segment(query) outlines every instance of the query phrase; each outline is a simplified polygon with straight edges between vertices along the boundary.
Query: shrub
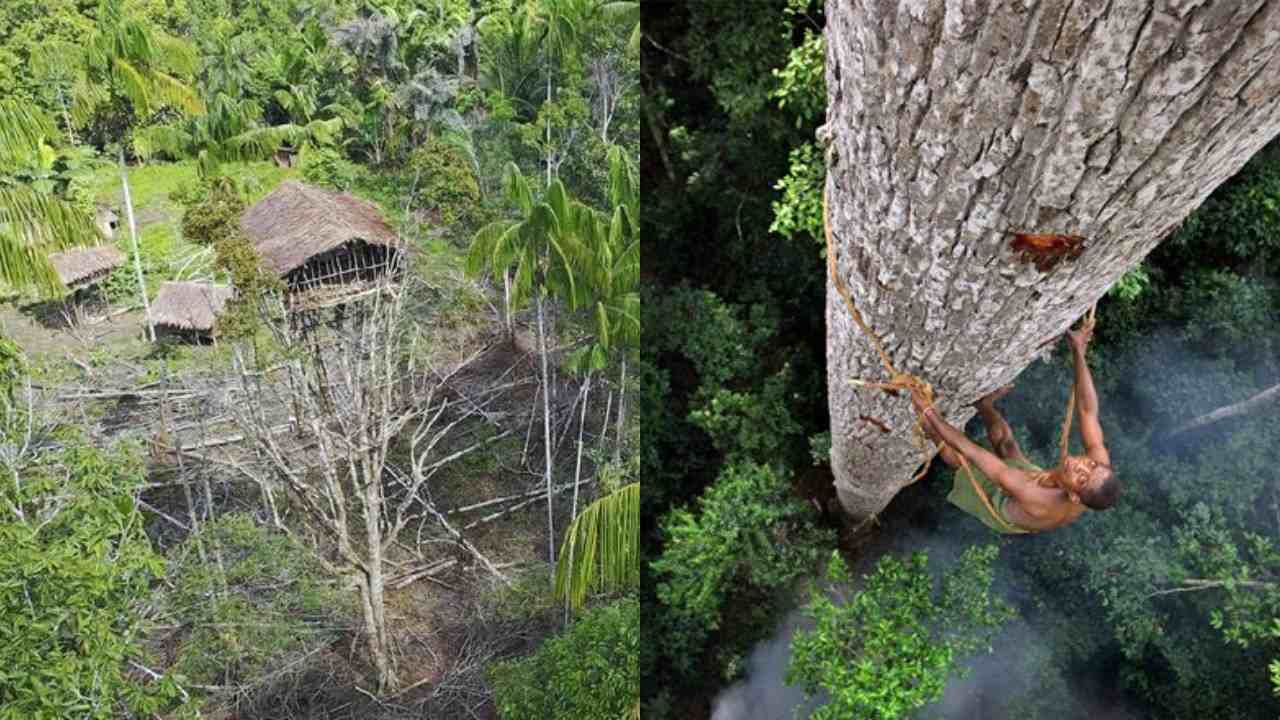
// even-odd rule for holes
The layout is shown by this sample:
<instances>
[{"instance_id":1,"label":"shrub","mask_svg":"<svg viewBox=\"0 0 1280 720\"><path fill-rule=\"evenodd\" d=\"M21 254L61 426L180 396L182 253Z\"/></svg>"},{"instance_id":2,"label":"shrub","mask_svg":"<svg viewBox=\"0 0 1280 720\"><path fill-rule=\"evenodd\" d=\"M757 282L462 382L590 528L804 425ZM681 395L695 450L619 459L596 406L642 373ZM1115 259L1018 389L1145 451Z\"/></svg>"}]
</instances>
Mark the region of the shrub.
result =
<instances>
[{"instance_id":1,"label":"shrub","mask_svg":"<svg viewBox=\"0 0 1280 720\"><path fill-rule=\"evenodd\" d=\"M430 213L435 223L451 228L469 216L470 211L480 202L480 191L471 160L461 148L438 137L433 137L413 151L405 172L405 185L417 187L415 194L418 207Z\"/></svg>"},{"instance_id":2,"label":"shrub","mask_svg":"<svg viewBox=\"0 0 1280 720\"><path fill-rule=\"evenodd\" d=\"M0 483L0 505L6 508L0 521L0 617L6 619L0 625L0 719L151 717L179 704L180 690L168 675L154 682L129 664L143 659L139 640L142 618L137 608L149 597L151 581L163 566L148 540L131 495L144 477L140 455L124 445L101 451L76 438L62 438L54 446L60 448L18 468L21 483Z\"/></svg>"},{"instance_id":3,"label":"shrub","mask_svg":"<svg viewBox=\"0 0 1280 720\"><path fill-rule=\"evenodd\" d=\"M623 718L637 706L639 699L640 608L637 599L627 598L588 611L563 634L549 640L534 654L526 658L493 664L489 672L499 716L505 720L578 720L582 718Z\"/></svg>"},{"instance_id":4,"label":"shrub","mask_svg":"<svg viewBox=\"0 0 1280 720\"><path fill-rule=\"evenodd\" d=\"M181 225L183 235L188 241L202 245L213 245L239 231L239 222L246 206L245 201L230 182L213 184L202 199L187 207L182 216Z\"/></svg>"},{"instance_id":5,"label":"shrub","mask_svg":"<svg viewBox=\"0 0 1280 720\"><path fill-rule=\"evenodd\" d=\"M936 587L927 569L927 556L918 552L905 561L888 554L880 559L864 586L847 602L834 601L825 590L815 584L807 613L815 620L815 628L794 635L788 682L798 681L809 696L824 691L831 699L811 715L816 720L842 720L853 718L893 720L941 697L949 676L960 670L962 657L988 645L1002 624L1014 616L1008 604L991 594L992 564L999 550L996 545L969 548ZM826 580L847 587L852 580L842 557L833 551Z\"/></svg>"},{"instance_id":6,"label":"shrub","mask_svg":"<svg viewBox=\"0 0 1280 720\"><path fill-rule=\"evenodd\" d=\"M812 523L810 508L790 495L789 474L766 465L745 462L726 466L712 487L699 499L696 510L680 508L672 511L663 521L664 553L650 565L662 578L656 591L679 630L668 641L681 647L674 657L688 655L685 650L698 648L702 639L721 625L722 614L731 596L765 596L812 571L823 547L829 547L835 539ZM767 625L771 620L765 603L753 602L752 606L764 611L755 619Z\"/></svg>"},{"instance_id":7,"label":"shrub","mask_svg":"<svg viewBox=\"0 0 1280 720\"><path fill-rule=\"evenodd\" d=\"M344 595L324 579L324 573L312 556L290 537L260 527L247 515L227 515L203 527L200 532L187 538L174 552L167 571L173 590L165 596L171 616L190 629L182 641L174 667L183 675L201 684L232 685L263 680L290 659L333 640L338 634L337 626L348 603Z\"/></svg>"},{"instance_id":8,"label":"shrub","mask_svg":"<svg viewBox=\"0 0 1280 720\"><path fill-rule=\"evenodd\" d=\"M308 183L332 187L345 192L355 184L359 174L358 167L344 158L338 151L328 147L305 146L300 154L299 168L302 176Z\"/></svg>"}]
</instances>

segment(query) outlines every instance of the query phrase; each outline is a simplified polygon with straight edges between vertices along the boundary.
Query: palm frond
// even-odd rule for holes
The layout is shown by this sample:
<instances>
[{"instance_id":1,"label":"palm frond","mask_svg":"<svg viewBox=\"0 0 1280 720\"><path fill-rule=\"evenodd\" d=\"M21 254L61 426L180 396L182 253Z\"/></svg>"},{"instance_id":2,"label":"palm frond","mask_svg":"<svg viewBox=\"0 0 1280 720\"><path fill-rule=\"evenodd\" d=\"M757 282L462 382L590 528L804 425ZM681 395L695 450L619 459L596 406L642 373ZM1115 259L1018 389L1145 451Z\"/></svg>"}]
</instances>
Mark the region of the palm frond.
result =
<instances>
[{"instance_id":1,"label":"palm frond","mask_svg":"<svg viewBox=\"0 0 1280 720\"><path fill-rule=\"evenodd\" d=\"M641 19L640 3L633 0L616 0L602 3L599 7L600 13L610 21L622 25L629 25L639 23Z\"/></svg>"},{"instance_id":2,"label":"palm frond","mask_svg":"<svg viewBox=\"0 0 1280 720\"><path fill-rule=\"evenodd\" d=\"M557 178L551 182L544 196L544 201L549 208L552 215L563 223L572 219L569 196L561 180Z\"/></svg>"},{"instance_id":3,"label":"palm frond","mask_svg":"<svg viewBox=\"0 0 1280 720\"><path fill-rule=\"evenodd\" d=\"M555 583L557 597L566 598L572 608L582 608L590 591L611 591L637 586L639 582L639 536L640 484L636 481L592 502L569 526L557 564ZM568 568L572 556L573 570Z\"/></svg>"},{"instance_id":4,"label":"palm frond","mask_svg":"<svg viewBox=\"0 0 1280 720\"><path fill-rule=\"evenodd\" d=\"M503 186L509 200L514 203L523 216L531 213L533 206L533 198L530 186L517 165L513 162L508 162L503 177Z\"/></svg>"},{"instance_id":5,"label":"palm frond","mask_svg":"<svg viewBox=\"0 0 1280 720\"><path fill-rule=\"evenodd\" d=\"M153 100L157 105L164 105L189 115L197 115L205 111L205 106L198 94L191 86L168 74L153 70L150 74L150 93Z\"/></svg>"},{"instance_id":6,"label":"palm frond","mask_svg":"<svg viewBox=\"0 0 1280 720\"><path fill-rule=\"evenodd\" d=\"M466 261L466 270L470 275L477 276L489 269L500 274L506 267L496 268L494 256L500 237L515 223L505 220L498 220L483 226L473 237Z\"/></svg>"},{"instance_id":7,"label":"palm frond","mask_svg":"<svg viewBox=\"0 0 1280 720\"><path fill-rule=\"evenodd\" d=\"M25 187L0 188L0 280L17 289L35 288L45 295L57 295L63 288L48 259L48 254L71 246L89 244L99 239L98 231L89 216L57 197Z\"/></svg>"},{"instance_id":8,"label":"palm frond","mask_svg":"<svg viewBox=\"0 0 1280 720\"><path fill-rule=\"evenodd\" d=\"M93 82L85 77L79 77L73 84L71 92L71 117L74 124L81 126L88 124L95 111L110 99L110 91L108 87L100 83Z\"/></svg>"},{"instance_id":9,"label":"palm frond","mask_svg":"<svg viewBox=\"0 0 1280 720\"><path fill-rule=\"evenodd\" d=\"M19 162L43 141L57 136L57 129L51 118L32 104L16 102L8 99L0 100L0 165L9 165Z\"/></svg>"},{"instance_id":10,"label":"palm frond","mask_svg":"<svg viewBox=\"0 0 1280 720\"><path fill-rule=\"evenodd\" d=\"M140 70L124 57L114 57L110 60L112 77L116 87L127 100L143 115L150 114L152 107L149 92L150 86Z\"/></svg>"},{"instance_id":11,"label":"palm frond","mask_svg":"<svg viewBox=\"0 0 1280 720\"><path fill-rule=\"evenodd\" d=\"M244 131L228 139L223 145L223 159L239 161L267 158L284 144L299 145L310 136L306 128L290 124L276 126L256 127Z\"/></svg>"},{"instance_id":12,"label":"palm frond","mask_svg":"<svg viewBox=\"0 0 1280 720\"><path fill-rule=\"evenodd\" d=\"M184 128L178 125L167 124L146 127L136 130L133 136L133 149L135 154L144 161L149 161L156 153L163 153L174 158L180 158L189 152L193 139L190 133Z\"/></svg>"},{"instance_id":13,"label":"palm frond","mask_svg":"<svg viewBox=\"0 0 1280 720\"><path fill-rule=\"evenodd\" d=\"M183 39L175 37L162 32L154 32L153 41L155 52L155 63L167 73L189 78L195 75L199 66L199 53L193 44Z\"/></svg>"}]
</instances>

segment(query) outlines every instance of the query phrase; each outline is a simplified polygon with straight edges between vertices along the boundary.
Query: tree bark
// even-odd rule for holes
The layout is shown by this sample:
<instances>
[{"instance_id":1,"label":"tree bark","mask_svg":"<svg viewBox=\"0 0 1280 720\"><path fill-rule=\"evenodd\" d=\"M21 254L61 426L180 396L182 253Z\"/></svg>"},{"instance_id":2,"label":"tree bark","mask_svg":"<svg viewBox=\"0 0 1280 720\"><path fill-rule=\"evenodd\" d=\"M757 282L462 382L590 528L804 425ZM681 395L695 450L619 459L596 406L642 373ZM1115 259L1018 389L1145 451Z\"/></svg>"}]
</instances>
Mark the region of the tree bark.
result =
<instances>
[{"instance_id":1,"label":"tree bark","mask_svg":"<svg viewBox=\"0 0 1280 720\"><path fill-rule=\"evenodd\" d=\"M1229 2L1002 2L828 0L826 8L828 115L820 136L827 144L827 190L839 275L899 369L931 382L940 394L939 409L954 425L969 419L973 400L1014 378L1037 356L1044 341L1058 335L1280 130L1280 0ZM887 380L880 360L829 281L826 306L833 473L842 507L857 520L872 517L908 483L924 457L913 437L909 399L854 387L850 379ZM1010 248L1010 231L1084 236L1083 252L1044 270L1020 261Z\"/></svg>"}]
</instances>

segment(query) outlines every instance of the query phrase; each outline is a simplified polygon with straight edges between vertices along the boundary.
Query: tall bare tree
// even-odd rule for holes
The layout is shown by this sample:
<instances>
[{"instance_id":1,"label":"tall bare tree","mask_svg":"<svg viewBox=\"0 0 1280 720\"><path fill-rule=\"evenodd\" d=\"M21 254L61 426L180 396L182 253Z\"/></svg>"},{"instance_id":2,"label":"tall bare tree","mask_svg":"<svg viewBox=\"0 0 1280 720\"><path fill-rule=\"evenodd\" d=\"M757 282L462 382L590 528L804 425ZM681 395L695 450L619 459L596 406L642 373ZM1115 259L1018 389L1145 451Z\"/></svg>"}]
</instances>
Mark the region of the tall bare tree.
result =
<instances>
[{"instance_id":1,"label":"tall bare tree","mask_svg":"<svg viewBox=\"0 0 1280 720\"><path fill-rule=\"evenodd\" d=\"M1280 129L1280 0L1096 2L937 2L828 0L826 8L828 115L820 136L828 145L827 195L839 277L897 368L931 382L941 395L939 409L954 424L969 419L973 400L1019 375L1048 340L1060 334ZM870 518L910 481L924 455L913 439L914 418L907 399L860 388L850 381L888 379L880 359L830 283L826 302L833 473L842 505L854 518ZM1030 264L1013 249L1009 232L1079 236L1083 242L1060 236Z\"/></svg>"},{"instance_id":2,"label":"tall bare tree","mask_svg":"<svg viewBox=\"0 0 1280 720\"><path fill-rule=\"evenodd\" d=\"M425 545L407 539L424 524L443 531L499 578L500 572L452 526L431 500L431 479L449 463L491 442L494 437L459 441L454 432L463 421L485 410L488 397L462 396L449 383L466 362L453 362L451 370L432 367L418 327L404 313L406 286L387 282L358 306L348 307L344 327L336 331L312 328L302 334L289 319L277 319L270 324L276 343L270 359L257 353L262 344L237 347L236 362L240 380L238 394L228 405L238 425L271 470L267 479L284 488L313 547L330 572L348 579L359 592L368 654L377 674L378 691L392 691L399 685L392 636L388 631L385 607L389 556L399 553L399 560L423 560ZM273 363L284 376L265 379L261 367ZM392 457L395 448L403 449L408 459L396 464Z\"/></svg>"}]
</instances>

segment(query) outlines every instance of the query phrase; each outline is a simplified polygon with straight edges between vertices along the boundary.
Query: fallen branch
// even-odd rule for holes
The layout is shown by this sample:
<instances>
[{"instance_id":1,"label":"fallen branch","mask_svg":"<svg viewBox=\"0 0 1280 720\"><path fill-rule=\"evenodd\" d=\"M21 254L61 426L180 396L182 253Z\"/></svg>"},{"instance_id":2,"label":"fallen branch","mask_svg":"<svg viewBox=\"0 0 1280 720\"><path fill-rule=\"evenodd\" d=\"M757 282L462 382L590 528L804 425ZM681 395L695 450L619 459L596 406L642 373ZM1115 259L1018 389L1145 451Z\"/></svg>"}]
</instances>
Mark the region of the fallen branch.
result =
<instances>
[{"instance_id":1,"label":"fallen branch","mask_svg":"<svg viewBox=\"0 0 1280 720\"><path fill-rule=\"evenodd\" d=\"M1179 593L1192 592L1217 588L1224 588L1230 586L1236 586L1249 588L1262 589L1275 587L1276 583L1263 581L1239 580L1213 580L1194 578L1182 580L1181 586L1154 591L1143 597L1146 598Z\"/></svg>"},{"instance_id":2,"label":"fallen branch","mask_svg":"<svg viewBox=\"0 0 1280 720\"><path fill-rule=\"evenodd\" d=\"M519 510L541 500L546 500L548 494L543 490L529 492L521 496L513 496L507 500L519 497L528 497L525 501L504 510L483 517L464 526L461 530L465 531L493 521ZM552 489L552 495L555 496L572 488L574 484L570 483ZM589 484L595 481L593 477L581 482L579 486Z\"/></svg>"},{"instance_id":3,"label":"fallen branch","mask_svg":"<svg viewBox=\"0 0 1280 720\"><path fill-rule=\"evenodd\" d=\"M135 498L135 502L144 508L154 513L185 531L190 533L190 527L185 524L139 498Z\"/></svg>"},{"instance_id":4,"label":"fallen branch","mask_svg":"<svg viewBox=\"0 0 1280 720\"><path fill-rule=\"evenodd\" d=\"M1204 427L1232 417L1248 414L1270 403L1280 400L1280 383L1254 395L1243 401L1222 407L1200 416L1179 426L1168 433L1165 438L1171 438L1186 432Z\"/></svg>"}]
</instances>

